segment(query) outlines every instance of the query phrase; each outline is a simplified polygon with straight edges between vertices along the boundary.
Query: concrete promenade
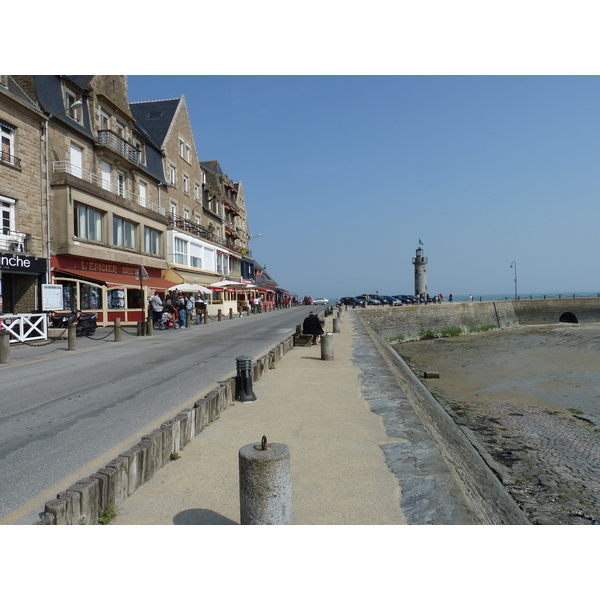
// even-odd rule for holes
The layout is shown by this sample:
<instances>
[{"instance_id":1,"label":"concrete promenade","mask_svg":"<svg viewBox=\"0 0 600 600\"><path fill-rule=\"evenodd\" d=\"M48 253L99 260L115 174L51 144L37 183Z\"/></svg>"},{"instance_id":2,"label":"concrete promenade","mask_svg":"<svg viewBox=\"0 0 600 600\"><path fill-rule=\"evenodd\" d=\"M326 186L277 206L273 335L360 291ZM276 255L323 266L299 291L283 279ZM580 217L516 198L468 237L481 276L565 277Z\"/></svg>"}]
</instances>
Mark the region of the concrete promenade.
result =
<instances>
[{"instance_id":1,"label":"concrete promenade","mask_svg":"<svg viewBox=\"0 0 600 600\"><path fill-rule=\"evenodd\" d=\"M235 402L212 424L180 451L181 458L166 465L149 481L118 507L114 525L234 525L240 522L238 451L245 445L259 442L264 434L269 443L282 443L290 447L292 490L292 521L294 525L469 524L475 521L444 461L355 314L350 310L343 313L339 333L334 334L334 360L321 360L321 345L293 348L253 386L257 401L245 403ZM325 331L333 332L332 317L327 317Z\"/></svg>"}]
</instances>

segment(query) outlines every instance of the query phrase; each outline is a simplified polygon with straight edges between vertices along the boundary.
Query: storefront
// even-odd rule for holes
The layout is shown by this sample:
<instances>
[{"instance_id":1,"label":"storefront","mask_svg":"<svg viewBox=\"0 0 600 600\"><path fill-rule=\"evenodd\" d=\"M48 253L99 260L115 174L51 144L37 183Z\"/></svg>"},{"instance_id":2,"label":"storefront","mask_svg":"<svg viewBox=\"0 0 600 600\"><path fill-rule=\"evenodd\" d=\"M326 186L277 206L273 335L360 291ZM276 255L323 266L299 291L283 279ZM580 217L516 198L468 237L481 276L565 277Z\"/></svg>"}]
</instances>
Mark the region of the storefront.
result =
<instances>
[{"instance_id":1,"label":"storefront","mask_svg":"<svg viewBox=\"0 0 600 600\"><path fill-rule=\"evenodd\" d=\"M146 318L148 297L154 292L162 293L175 283L161 277L162 269L145 267L148 277L142 280L138 279L139 265L120 263L64 255L52 257L53 283L63 285L63 304L64 310L78 309L84 311L93 311L98 313L98 323L104 325L114 324L115 317L121 319L122 324L134 324Z\"/></svg>"},{"instance_id":2,"label":"storefront","mask_svg":"<svg viewBox=\"0 0 600 600\"><path fill-rule=\"evenodd\" d=\"M0 252L0 313L30 313L40 309L41 284L45 282L45 275L47 268L47 260L22 254L16 254Z\"/></svg>"}]
</instances>

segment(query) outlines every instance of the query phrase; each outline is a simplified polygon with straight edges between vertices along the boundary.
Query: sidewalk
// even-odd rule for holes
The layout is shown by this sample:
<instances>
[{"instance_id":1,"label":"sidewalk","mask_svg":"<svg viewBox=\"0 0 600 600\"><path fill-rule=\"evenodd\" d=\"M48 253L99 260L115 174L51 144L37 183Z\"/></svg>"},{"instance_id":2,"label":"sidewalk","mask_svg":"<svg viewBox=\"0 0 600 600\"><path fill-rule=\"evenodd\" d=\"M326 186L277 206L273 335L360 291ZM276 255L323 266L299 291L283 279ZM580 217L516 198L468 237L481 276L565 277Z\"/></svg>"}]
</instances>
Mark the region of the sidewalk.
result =
<instances>
[{"instance_id":1,"label":"sidewalk","mask_svg":"<svg viewBox=\"0 0 600 600\"><path fill-rule=\"evenodd\" d=\"M425 522L470 522L462 506L456 507L455 491L443 492L450 479L442 459L430 458L437 450L410 409L398 388L391 384L391 376L352 311L343 312L340 333L334 334L334 361L321 361L321 346L293 347L276 366L252 386L258 400L248 403L234 403L212 424L181 450L179 460L171 462L118 507L115 525L204 524L240 524L238 450L266 436L269 443L282 443L290 447L291 464L293 524L313 525L398 524ZM396 422L399 401L408 420L398 429L409 427L410 431L393 433L388 419L380 417L381 401L386 411L393 407ZM329 316L324 331L332 332L332 320ZM429 498L434 487L442 497ZM373 380L378 381L379 391L375 391ZM375 398L364 398L375 393Z\"/></svg>"}]
</instances>

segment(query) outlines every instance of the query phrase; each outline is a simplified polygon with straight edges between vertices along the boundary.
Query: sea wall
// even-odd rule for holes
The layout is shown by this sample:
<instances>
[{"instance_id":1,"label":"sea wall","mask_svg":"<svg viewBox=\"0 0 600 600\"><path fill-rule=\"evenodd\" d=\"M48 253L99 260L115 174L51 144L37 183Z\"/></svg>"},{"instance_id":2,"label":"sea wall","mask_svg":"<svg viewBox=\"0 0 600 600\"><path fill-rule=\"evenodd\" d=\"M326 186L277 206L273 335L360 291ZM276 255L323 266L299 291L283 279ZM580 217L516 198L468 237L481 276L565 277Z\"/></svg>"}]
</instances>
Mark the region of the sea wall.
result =
<instances>
[{"instance_id":1,"label":"sea wall","mask_svg":"<svg viewBox=\"0 0 600 600\"><path fill-rule=\"evenodd\" d=\"M357 309L360 313L361 319L385 339L417 340L429 336L442 336L449 331L459 329L464 333L481 330L485 328L504 328L519 325L550 324L562 322L581 323L600 320L600 298L562 298L491 302L476 302L429 304L409 306Z\"/></svg>"}]
</instances>

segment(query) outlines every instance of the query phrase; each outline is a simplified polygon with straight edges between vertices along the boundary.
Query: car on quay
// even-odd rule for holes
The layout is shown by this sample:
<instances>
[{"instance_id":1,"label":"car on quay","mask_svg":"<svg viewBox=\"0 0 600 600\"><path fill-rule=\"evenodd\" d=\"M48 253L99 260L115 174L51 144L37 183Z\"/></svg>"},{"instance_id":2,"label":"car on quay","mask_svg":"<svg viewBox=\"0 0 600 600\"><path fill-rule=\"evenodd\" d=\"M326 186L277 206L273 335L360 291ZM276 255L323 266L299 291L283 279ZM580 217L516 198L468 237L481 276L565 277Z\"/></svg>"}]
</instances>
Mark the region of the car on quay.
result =
<instances>
[{"instance_id":1,"label":"car on quay","mask_svg":"<svg viewBox=\"0 0 600 600\"><path fill-rule=\"evenodd\" d=\"M373 295L374 298L378 299L381 303L382 304L392 306L398 306L402 305L402 301L400 300L396 297L384 295Z\"/></svg>"},{"instance_id":2,"label":"car on quay","mask_svg":"<svg viewBox=\"0 0 600 600\"><path fill-rule=\"evenodd\" d=\"M396 295L396 297L403 301L404 304L417 304L421 302L422 302L422 300L417 298L413 295Z\"/></svg>"},{"instance_id":3,"label":"car on quay","mask_svg":"<svg viewBox=\"0 0 600 600\"><path fill-rule=\"evenodd\" d=\"M379 306L381 305L381 301L372 295L368 294L363 294L355 297L364 301L365 301L367 305L375 305Z\"/></svg>"},{"instance_id":4,"label":"car on quay","mask_svg":"<svg viewBox=\"0 0 600 600\"><path fill-rule=\"evenodd\" d=\"M327 305L329 304L329 300L325 298L319 297L312 300L312 302L313 305Z\"/></svg>"},{"instance_id":5,"label":"car on quay","mask_svg":"<svg viewBox=\"0 0 600 600\"><path fill-rule=\"evenodd\" d=\"M338 299L336 303L339 307L341 305L356 306L365 306L365 300L354 297L343 297Z\"/></svg>"}]
</instances>

